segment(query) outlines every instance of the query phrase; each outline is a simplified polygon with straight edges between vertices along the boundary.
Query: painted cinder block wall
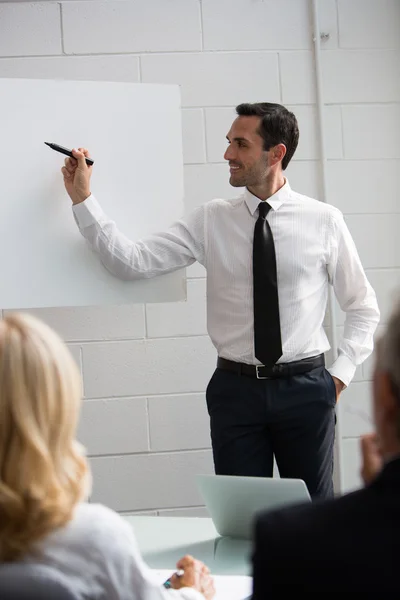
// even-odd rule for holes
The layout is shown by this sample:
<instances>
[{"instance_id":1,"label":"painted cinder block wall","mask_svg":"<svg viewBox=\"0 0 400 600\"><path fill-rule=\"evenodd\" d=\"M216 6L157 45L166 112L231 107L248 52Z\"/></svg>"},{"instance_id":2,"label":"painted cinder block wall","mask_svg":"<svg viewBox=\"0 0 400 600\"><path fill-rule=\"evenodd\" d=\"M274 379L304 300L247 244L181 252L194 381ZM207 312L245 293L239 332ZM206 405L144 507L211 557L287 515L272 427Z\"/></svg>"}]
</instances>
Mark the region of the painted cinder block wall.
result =
<instances>
[{"instance_id":1,"label":"painted cinder block wall","mask_svg":"<svg viewBox=\"0 0 400 600\"><path fill-rule=\"evenodd\" d=\"M232 197L236 192L228 185L228 171L223 159L225 137L238 102L268 100L285 104L297 114L301 131L299 148L287 172L291 184L296 190L321 199L321 176L310 4L308 0L199 0L67 1L59 2L0 2L0 77L58 78L179 84L181 89L185 175L185 205L188 210L217 196ZM209 430L204 394L217 357L206 333L205 271L196 264L187 270L187 302L113 307L45 309L32 311L58 330L70 346L83 374L85 400L78 434L88 451L94 476L93 500L103 502L124 513L206 515L192 477L199 472L212 472ZM328 201L342 209L372 284L376 290L384 324L391 306L392 290L400 284L399 200L400 178L400 67L400 0L319 0L320 31L330 35L322 44L322 69L327 157ZM358 436L371 428L370 396L372 358L357 370L355 379L340 401L340 413L344 490L360 486ZM77 119L84 118L84 103L75 107ZM103 190L93 189L101 203ZM343 316L338 312L338 330L343 324Z\"/></svg>"}]
</instances>

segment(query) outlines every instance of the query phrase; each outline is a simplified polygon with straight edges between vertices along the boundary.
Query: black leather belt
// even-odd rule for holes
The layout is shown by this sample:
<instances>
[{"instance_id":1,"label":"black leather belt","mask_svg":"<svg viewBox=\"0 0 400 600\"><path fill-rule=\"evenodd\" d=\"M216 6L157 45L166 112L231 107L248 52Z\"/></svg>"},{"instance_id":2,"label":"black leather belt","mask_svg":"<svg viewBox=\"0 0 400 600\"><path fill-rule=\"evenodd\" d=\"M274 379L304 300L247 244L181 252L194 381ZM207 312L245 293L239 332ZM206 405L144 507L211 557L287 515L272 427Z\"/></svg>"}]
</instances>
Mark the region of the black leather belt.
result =
<instances>
[{"instance_id":1,"label":"black leather belt","mask_svg":"<svg viewBox=\"0 0 400 600\"><path fill-rule=\"evenodd\" d=\"M218 357L217 364L217 368L228 370L234 372L238 375L243 375L260 379L288 378L294 375L304 373L318 367L325 366L324 353L316 356L288 363L280 363L276 364L272 367L268 367L261 365L252 365L241 363Z\"/></svg>"}]
</instances>

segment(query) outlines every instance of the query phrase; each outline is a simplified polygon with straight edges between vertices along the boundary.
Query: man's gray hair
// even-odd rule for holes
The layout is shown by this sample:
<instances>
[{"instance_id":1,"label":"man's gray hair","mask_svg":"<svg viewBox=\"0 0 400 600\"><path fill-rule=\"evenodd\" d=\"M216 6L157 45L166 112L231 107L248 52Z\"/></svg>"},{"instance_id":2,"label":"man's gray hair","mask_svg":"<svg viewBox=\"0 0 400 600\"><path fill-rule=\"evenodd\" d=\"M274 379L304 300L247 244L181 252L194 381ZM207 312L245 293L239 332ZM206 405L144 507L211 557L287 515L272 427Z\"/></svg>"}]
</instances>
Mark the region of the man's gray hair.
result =
<instances>
[{"instance_id":1,"label":"man's gray hair","mask_svg":"<svg viewBox=\"0 0 400 600\"><path fill-rule=\"evenodd\" d=\"M378 356L377 356L379 368L387 372L393 385L393 390L400 403L400 300L397 300L396 305L391 314L388 324L384 333L378 342Z\"/></svg>"}]
</instances>

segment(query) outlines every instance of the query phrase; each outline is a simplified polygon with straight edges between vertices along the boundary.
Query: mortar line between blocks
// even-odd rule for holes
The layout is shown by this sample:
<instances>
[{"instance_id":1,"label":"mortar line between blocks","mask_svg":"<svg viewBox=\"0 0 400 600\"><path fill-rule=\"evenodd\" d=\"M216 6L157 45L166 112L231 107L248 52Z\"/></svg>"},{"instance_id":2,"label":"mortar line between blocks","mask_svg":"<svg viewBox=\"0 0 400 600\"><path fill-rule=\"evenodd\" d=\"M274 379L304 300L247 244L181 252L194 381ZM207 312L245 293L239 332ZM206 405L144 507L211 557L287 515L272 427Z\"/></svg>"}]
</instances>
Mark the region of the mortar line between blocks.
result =
<instances>
[{"instance_id":1,"label":"mortar line between blocks","mask_svg":"<svg viewBox=\"0 0 400 600\"><path fill-rule=\"evenodd\" d=\"M282 84L281 67L280 54L281 53L277 52L277 58L278 78L278 82L280 98L280 103L283 104L283 91Z\"/></svg>"},{"instance_id":2,"label":"mortar line between blocks","mask_svg":"<svg viewBox=\"0 0 400 600\"><path fill-rule=\"evenodd\" d=\"M200 23L201 43L201 51L204 51L204 28L203 9L202 0L199 0L199 11Z\"/></svg>"},{"instance_id":3,"label":"mortar line between blocks","mask_svg":"<svg viewBox=\"0 0 400 600\"><path fill-rule=\"evenodd\" d=\"M172 336L151 337L127 338L119 338L88 340L81 340L77 339L73 340L66 340L66 343L73 345L82 344L82 346L87 346L103 344L119 343L119 344L132 342L143 343L148 341L163 340L176 340L189 339L208 338L208 333L194 334L186 334L176 334Z\"/></svg>"},{"instance_id":4,"label":"mortar line between blocks","mask_svg":"<svg viewBox=\"0 0 400 600\"><path fill-rule=\"evenodd\" d=\"M278 52L293 52L306 53L311 51L306 49L292 50L270 48L272 49L254 49L228 50L222 49L201 51L201 49L190 50L186 49L180 50L142 50L112 51L100 50L96 52L90 52L86 51L80 52L68 52L65 56L82 57L89 57L98 56L98 57L111 56L170 56L186 54L189 55L199 54L197 55L208 54L253 54L258 53L274 55ZM12 59L35 58L50 58L59 57L61 54L40 54L18 55L9 55L1 56L0 59Z\"/></svg>"},{"instance_id":5,"label":"mortar line between blocks","mask_svg":"<svg viewBox=\"0 0 400 600\"><path fill-rule=\"evenodd\" d=\"M343 160L346 160L345 147L345 133L344 122L342 106L339 106L340 116L341 137L342 154Z\"/></svg>"},{"instance_id":6,"label":"mortar line between blocks","mask_svg":"<svg viewBox=\"0 0 400 600\"><path fill-rule=\"evenodd\" d=\"M59 6L60 25L61 45L61 49L63 56L65 53L64 34L63 14L62 4L60 1Z\"/></svg>"},{"instance_id":7,"label":"mortar line between blocks","mask_svg":"<svg viewBox=\"0 0 400 600\"><path fill-rule=\"evenodd\" d=\"M337 47L339 50L342 49L340 43L340 26L339 11L338 0L335 0L334 4L335 8L336 23L337 31Z\"/></svg>"},{"instance_id":8,"label":"mortar line between blocks","mask_svg":"<svg viewBox=\"0 0 400 600\"><path fill-rule=\"evenodd\" d=\"M148 328L147 309L147 303L145 303L143 304L144 316L144 339L148 339L149 338L148 333Z\"/></svg>"},{"instance_id":9,"label":"mortar line between blocks","mask_svg":"<svg viewBox=\"0 0 400 600\"><path fill-rule=\"evenodd\" d=\"M151 431L150 424L149 405L149 399L150 398L146 397L145 408L146 414L147 420L146 418L147 428L147 437L149 452L153 451L152 450Z\"/></svg>"},{"instance_id":10,"label":"mortar line between blocks","mask_svg":"<svg viewBox=\"0 0 400 600\"><path fill-rule=\"evenodd\" d=\"M274 55L278 52L282 54L290 53L303 54L307 54L312 53L310 49L300 48L302 49L272 48L266 49L260 48L258 49L208 49L203 51L200 49L190 50L186 49L180 50L141 50L111 51L101 50L97 52L70 52L65 55L78 57L93 56L168 56L187 54L187 55L200 54L253 54L258 53ZM397 53L399 48L393 47L387 48L378 48L374 49L368 48L350 48L335 50L342 53L349 52L363 53L367 51L381 53L388 52ZM43 54L21 55L8 55L0 57L5 59L10 58L48 58L60 56L59 54ZM323 50L323 52L328 52L331 50Z\"/></svg>"},{"instance_id":11,"label":"mortar line between blocks","mask_svg":"<svg viewBox=\"0 0 400 600\"><path fill-rule=\"evenodd\" d=\"M203 120L203 139L204 147L205 159L205 163L190 163L195 165L204 164L209 164L208 147L207 140L207 112L205 107L201 107L201 109Z\"/></svg>"}]
</instances>

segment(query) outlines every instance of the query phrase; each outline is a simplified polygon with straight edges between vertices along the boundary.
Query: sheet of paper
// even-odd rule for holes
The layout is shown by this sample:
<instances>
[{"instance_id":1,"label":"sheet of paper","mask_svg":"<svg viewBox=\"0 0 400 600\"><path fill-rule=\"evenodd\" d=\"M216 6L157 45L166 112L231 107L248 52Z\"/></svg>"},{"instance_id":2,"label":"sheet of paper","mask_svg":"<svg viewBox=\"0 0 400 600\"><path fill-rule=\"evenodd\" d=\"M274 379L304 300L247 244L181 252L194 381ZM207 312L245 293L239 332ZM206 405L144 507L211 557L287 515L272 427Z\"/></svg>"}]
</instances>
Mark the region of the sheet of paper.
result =
<instances>
[{"instance_id":1,"label":"sheet of paper","mask_svg":"<svg viewBox=\"0 0 400 600\"><path fill-rule=\"evenodd\" d=\"M244 600L252 596L252 577L243 575L234 576L228 575L218 575L214 576L216 591L215 600Z\"/></svg>"},{"instance_id":2,"label":"sheet of paper","mask_svg":"<svg viewBox=\"0 0 400 600\"><path fill-rule=\"evenodd\" d=\"M214 600L246 600L252 593L252 577L243 575L213 575L216 589L216 594ZM152 571L161 584L169 578L174 571L170 569L157 569Z\"/></svg>"}]
</instances>

